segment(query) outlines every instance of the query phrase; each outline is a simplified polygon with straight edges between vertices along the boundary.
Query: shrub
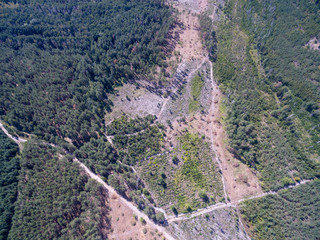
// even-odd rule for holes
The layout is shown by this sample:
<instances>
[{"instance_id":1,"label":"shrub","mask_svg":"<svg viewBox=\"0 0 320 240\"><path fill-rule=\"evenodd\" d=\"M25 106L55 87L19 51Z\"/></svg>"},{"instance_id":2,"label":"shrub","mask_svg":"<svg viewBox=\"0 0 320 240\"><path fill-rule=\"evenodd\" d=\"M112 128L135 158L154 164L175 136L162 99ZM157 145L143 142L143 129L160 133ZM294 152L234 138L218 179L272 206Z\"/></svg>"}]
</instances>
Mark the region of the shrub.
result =
<instances>
[{"instance_id":1,"label":"shrub","mask_svg":"<svg viewBox=\"0 0 320 240\"><path fill-rule=\"evenodd\" d=\"M146 222L144 218L140 217L139 221L144 225L146 224Z\"/></svg>"}]
</instances>

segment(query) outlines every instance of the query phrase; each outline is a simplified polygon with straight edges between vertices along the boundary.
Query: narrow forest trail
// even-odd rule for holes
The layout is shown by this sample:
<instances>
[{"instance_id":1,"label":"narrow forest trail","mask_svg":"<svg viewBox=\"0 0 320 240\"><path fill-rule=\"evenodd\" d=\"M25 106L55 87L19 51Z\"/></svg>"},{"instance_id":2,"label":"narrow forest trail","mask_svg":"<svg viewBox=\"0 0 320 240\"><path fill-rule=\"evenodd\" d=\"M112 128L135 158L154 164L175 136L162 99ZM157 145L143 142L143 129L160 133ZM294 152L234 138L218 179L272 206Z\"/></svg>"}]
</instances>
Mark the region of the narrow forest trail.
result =
<instances>
[{"instance_id":1,"label":"narrow forest trail","mask_svg":"<svg viewBox=\"0 0 320 240\"><path fill-rule=\"evenodd\" d=\"M258 185L255 189L247 187L247 190L237 194L234 198L232 194L238 190L233 188L234 180L229 180L234 178L228 164L228 170L226 166L227 158L222 153L223 145L217 146L217 137L216 133L221 127L220 123L213 123L210 127L210 138L212 147L216 154L215 159L221 171L221 179L223 186L223 190L226 203L218 203L195 211L191 213L184 214L180 214L177 216L171 215L167 215L164 209L155 207L156 210L163 213L169 223L190 219L219 209L231 208L235 208L239 217L239 220L249 240L250 239L242 222L238 207L243 201L255 199L270 195L276 195L279 191L296 187L307 183L313 180L304 180L298 183L280 189L276 191L263 192ZM185 58L191 58L192 55L196 56L200 63L185 77L188 78L193 76L207 61L210 65L210 79L212 87L212 100L210 108L210 114L216 118L219 111L219 104L217 104L221 99L221 94L219 91L218 86L214 79L212 62L208 59L207 55L203 54L199 49L193 49L194 44L189 43L189 38L185 45L186 49L181 49L182 55L185 51ZM102 180L98 175L94 173L84 164L71 153L65 150L63 151L72 157L74 162L77 162L82 169L93 179L100 183L104 188L108 190L110 196L113 195L123 202L136 216L141 217L152 227L161 232L166 239L171 240L176 239L165 229L166 228L156 224L151 220L131 202L124 198L115 191L116 190ZM179 88L175 88L163 102L161 107L157 115L157 121L161 120L164 112L172 96L177 93ZM27 142L27 140L19 137L12 136L5 128L0 119L0 127L6 135L19 145L21 151L22 149L22 143ZM194 25L194 20L185 18L185 25L191 29ZM107 140L113 146L113 136L106 135ZM166 151L148 157L147 159L151 157L158 156L169 153L171 151ZM144 129L132 134L126 134L126 136L134 136L146 130ZM128 231L122 234L129 236L131 232ZM110 120L106 125L110 125L113 120ZM228 197L230 196L231 200L232 201L228 202ZM51 146L60 147L55 145L50 144ZM215 20L213 12L212 18ZM250 177L254 178L253 173ZM216 11L216 5L213 11ZM133 172L136 172L132 166ZM177 226L173 225L175 228L179 228ZM114 235L113 237L117 237L119 235ZM227 194L229 190L231 193ZM249 197L243 197L248 195Z\"/></svg>"},{"instance_id":2,"label":"narrow forest trail","mask_svg":"<svg viewBox=\"0 0 320 240\"><path fill-rule=\"evenodd\" d=\"M5 128L3 124L2 125L2 120L0 120L0 127L5 134L16 143L19 147L20 151L24 148L23 147L21 143L23 143L27 141L28 140L18 137L20 136L16 137L12 136Z\"/></svg>"},{"instance_id":3,"label":"narrow forest trail","mask_svg":"<svg viewBox=\"0 0 320 240\"><path fill-rule=\"evenodd\" d=\"M170 240L174 240L176 238L174 238L169 234L165 228L161 226L156 224L148 218L148 216L139 210L138 209L138 208L134 206L132 202L130 202L118 194L115 190L115 189L110 186L103 181L99 176L95 174L91 171L81 162L76 158L72 159L79 164L81 168L83 168L85 171L90 177L98 182L109 191L109 194L117 197L118 198L128 207L140 218L141 217L152 227L156 229L163 234L166 239Z\"/></svg>"},{"instance_id":4,"label":"narrow forest trail","mask_svg":"<svg viewBox=\"0 0 320 240\"><path fill-rule=\"evenodd\" d=\"M127 207L131 209L134 214L140 218L141 217L145 220L147 224L156 229L163 234L164 237L169 240L175 240L175 238L170 235L165 228L161 226L156 224L148 218L148 216L133 205L133 203L127 200L118 194L115 189L110 186L103 181L99 176L95 174L86 166L78 159L71 153L64 149L60 147L65 152L65 154L70 155L73 159L74 162L78 163L81 168L87 173L89 177L95 180L100 183L103 187L107 189L110 196L112 195L115 197L120 199ZM27 142L27 140L19 137L17 139L10 134L8 132L5 128L1 122L0 123L0 127L2 130L7 136L18 144L20 143ZM51 143L44 143L53 147L57 147L58 149L59 146L56 145Z\"/></svg>"},{"instance_id":5,"label":"narrow forest trail","mask_svg":"<svg viewBox=\"0 0 320 240\"><path fill-rule=\"evenodd\" d=\"M295 183L295 185L290 185L277 190L278 191L271 191L252 196L238 200L236 203L219 203L210 206L206 208L200 209L189 214L179 214L177 217L173 216L166 216L169 223L173 222L192 218L219 209L227 208L231 207L236 208L239 216L238 205L242 202L246 200L250 200L263 197L269 195L276 195L280 191L286 189L290 189L312 181L313 180L302 180L299 182ZM171 236L165 228L156 224L148 218L148 216L142 212L131 202L127 200L118 194L115 189L110 186L103 181L99 176L95 174L85 166L82 162L75 158L73 154L62 148L67 155L73 156L73 161L78 163L81 168L93 179L100 183L104 187L108 190L109 194L117 197L139 217L144 218L147 223L152 227L156 229L160 232L169 240L174 240L175 238ZM0 120L0 127L5 134L17 144L27 142L27 140L19 137L14 137L10 134L8 132ZM50 143L45 143L57 148L60 146ZM157 208L158 211L165 212L162 208Z\"/></svg>"},{"instance_id":6,"label":"narrow forest trail","mask_svg":"<svg viewBox=\"0 0 320 240\"><path fill-rule=\"evenodd\" d=\"M283 190L288 189L294 188L312 181L313 180L302 180L294 185L290 185L286 187L284 187L276 191L271 191L260 194L246 198L240 199L238 202L234 203L218 203L205 208L199 209L198 210L191 213L183 214L179 214L177 217L171 216L168 217L168 222L172 222L179 221L192 218L198 216L208 213L215 210L220 209L232 207L238 209L238 205L242 202L248 200L250 200L263 197L269 195L277 195L279 191Z\"/></svg>"}]
</instances>

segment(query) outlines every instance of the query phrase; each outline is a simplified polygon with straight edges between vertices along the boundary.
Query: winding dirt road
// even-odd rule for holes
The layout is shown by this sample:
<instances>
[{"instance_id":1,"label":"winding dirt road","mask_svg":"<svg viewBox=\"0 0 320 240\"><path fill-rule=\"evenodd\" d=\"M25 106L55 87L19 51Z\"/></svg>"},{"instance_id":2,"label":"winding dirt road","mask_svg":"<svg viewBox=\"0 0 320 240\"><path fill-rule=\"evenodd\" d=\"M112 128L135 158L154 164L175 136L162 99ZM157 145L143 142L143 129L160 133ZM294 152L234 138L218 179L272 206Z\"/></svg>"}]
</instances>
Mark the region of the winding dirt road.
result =
<instances>
[{"instance_id":1,"label":"winding dirt road","mask_svg":"<svg viewBox=\"0 0 320 240\"><path fill-rule=\"evenodd\" d=\"M165 228L156 224L148 218L148 216L142 212L130 202L118 194L115 190L115 189L110 186L103 181L99 176L95 174L81 162L69 152L65 150L62 148L66 154L71 156L73 157L73 161L78 163L79 165L90 177L98 182L104 187L108 190L110 197L111 195L115 196L120 199L125 205L131 209L136 216L141 217L152 227L156 229L163 234L164 237L169 240L175 240L175 238L170 235ZM0 127L6 135L18 144L20 143L27 142L27 140L19 137L17 138L14 137L10 134L8 132L5 128L1 122L0 123ZM51 143L45 143L54 147L60 147L56 145Z\"/></svg>"},{"instance_id":2,"label":"winding dirt road","mask_svg":"<svg viewBox=\"0 0 320 240\"><path fill-rule=\"evenodd\" d=\"M277 195L279 191L287 189L290 189L307 183L313 180L303 180L299 182L298 182L294 185L290 185L286 187L284 187L276 191L271 191L260 194L246 198L242 199L235 203L218 203L205 208L199 209L189 214L180 214L176 217L172 216L167 217L168 222L173 222L192 218L201 215L205 214L217 209L228 208L230 207L237 208L240 203L244 201L263 197L269 195Z\"/></svg>"},{"instance_id":3,"label":"winding dirt road","mask_svg":"<svg viewBox=\"0 0 320 240\"><path fill-rule=\"evenodd\" d=\"M116 196L128 207L139 217L140 217L144 218L147 223L152 227L156 229L163 234L166 239L170 240L174 240L176 238L174 238L168 233L164 227L157 225L149 219L147 215L142 212L135 207L132 203L125 199L116 192L112 187L108 185L98 176L91 171L81 162L76 158L72 159L79 164L81 168L83 168L85 171L90 177L98 182L108 190L110 195L112 194L112 195Z\"/></svg>"}]
</instances>

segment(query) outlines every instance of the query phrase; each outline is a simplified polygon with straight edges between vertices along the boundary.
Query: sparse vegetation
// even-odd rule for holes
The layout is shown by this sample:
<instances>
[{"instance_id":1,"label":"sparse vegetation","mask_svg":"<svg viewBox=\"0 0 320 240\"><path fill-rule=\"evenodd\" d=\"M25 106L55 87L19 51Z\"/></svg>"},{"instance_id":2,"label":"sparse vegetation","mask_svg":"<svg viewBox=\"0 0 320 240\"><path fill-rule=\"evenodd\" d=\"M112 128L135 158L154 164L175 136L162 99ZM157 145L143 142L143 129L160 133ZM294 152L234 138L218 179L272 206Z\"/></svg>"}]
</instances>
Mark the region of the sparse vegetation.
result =
<instances>
[{"instance_id":1,"label":"sparse vegetation","mask_svg":"<svg viewBox=\"0 0 320 240\"><path fill-rule=\"evenodd\" d=\"M203 76L199 74L198 74L194 76L191 82L191 98L189 104L189 113L196 112L194 111L199 110L200 106L199 98L203 87L204 85Z\"/></svg>"},{"instance_id":2,"label":"sparse vegetation","mask_svg":"<svg viewBox=\"0 0 320 240\"><path fill-rule=\"evenodd\" d=\"M191 211L209 204L215 201L218 202L222 194L222 188L221 177L217 167L213 161L212 154L210 147L203 139L194 134L188 133L179 138L179 145L172 153L164 154L160 156L156 156L139 163L137 169L140 176L147 185L155 198L157 205L164 207L168 210L170 209L175 214L182 211ZM208 197L204 201L198 194L203 191ZM177 164L173 163L171 159L175 157L182 159Z\"/></svg>"}]
</instances>

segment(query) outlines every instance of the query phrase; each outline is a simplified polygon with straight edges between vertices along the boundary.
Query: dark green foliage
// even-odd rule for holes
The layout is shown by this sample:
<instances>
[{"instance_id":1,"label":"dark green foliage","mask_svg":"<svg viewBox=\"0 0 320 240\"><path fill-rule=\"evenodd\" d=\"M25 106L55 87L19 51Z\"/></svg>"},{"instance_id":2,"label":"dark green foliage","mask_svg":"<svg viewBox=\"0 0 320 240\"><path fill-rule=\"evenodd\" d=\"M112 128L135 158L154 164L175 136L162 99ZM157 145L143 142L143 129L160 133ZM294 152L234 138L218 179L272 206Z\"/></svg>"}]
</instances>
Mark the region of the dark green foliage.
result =
<instances>
[{"instance_id":1,"label":"dark green foliage","mask_svg":"<svg viewBox=\"0 0 320 240\"><path fill-rule=\"evenodd\" d=\"M249 200L242 203L240 209L242 216L247 224L250 226L252 237L254 239L291 239L289 240L307 239L314 240L319 239L320 219L320 180L316 180L311 183L297 187L293 189L281 190L278 195L271 195L253 200Z\"/></svg>"},{"instance_id":2,"label":"dark green foliage","mask_svg":"<svg viewBox=\"0 0 320 240\"><path fill-rule=\"evenodd\" d=\"M171 206L170 208L174 215L178 215L178 212L175 206Z\"/></svg>"},{"instance_id":3,"label":"dark green foliage","mask_svg":"<svg viewBox=\"0 0 320 240\"><path fill-rule=\"evenodd\" d=\"M104 188L88 178L76 163L71 162L59 155L55 150L48 146L42 145L38 142L29 140L22 153L21 160L21 165L20 180L18 188L19 194L12 223L12 227L9 235L9 239L106 239L106 229L110 228L110 224L107 217L108 212L108 208L105 204L105 200L107 193Z\"/></svg>"},{"instance_id":4,"label":"dark green foliage","mask_svg":"<svg viewBox=\"0 0 320 240\"><path fill-rule=\"evenodd\" d=\"M172 158L172 162L176 165L179 163L179 159L175 154Z\"/></svg>"},{"instance_id":5,"label":"dark green foliage","mask_svg":"<svg viewBox=\"0 0 320 240\"><path fill-rule=\"evenodd\" d=\"M156 215L156 221L161 224L164 224L166 219L165 218L164 214L162 212L158 212Z\"/></svg>"},{"instance_id":6,"label":"dark green foliage","mask_svg":"<svg viewBox=\"0 0 320 240\"><path fill-rule=\"evenodd\" d=\"M278 189L286 185L294 183L293 177L309 179L320 175L320 169L316 159L320 156L319 138L320 134L319 115L319 105L313 103L320 101L319 82L320 77L319 73L320 57L318 52L309 50L304 47L309 40L320 33L317 15L320 7L311 1L292 2L282 1L273 2L239 1L237 5L234 1L230 0L226 6L230 21L222 21L217 35L218 41L217 59L214 65L214 70L220 84L220 87L227 97L224 103L227 108L225 122L230 141L231 150L233 154L251 167L257 170L264 189Z\"/></svg>"},{"instance_id":7,"label":"dark green foliage","mask_svg":"<svg viewBox=\"0 0 320 240\"><path fill-rule=\"evenodd\" d=\"M89 1L85 0L60 2L49 1L16 1L20 4L13 7L5 7L0 9L0 103L0 115L6 115L5 120L19 130L35 133L45 139L53 142L60 138L70 138L77 147L96 136L103 124L103 116L106 110L110 111L112 104L105 94L113 91L113 86L118 85L125 81L134 79L137 74L146 74L152 66L163 64L165 57L162 46L166 43L166 37L173 23L172 12L161 0L153 0L115 1L107 0Z\"/></svg>"},{"instance_id":8,"label":"dark green foliage","mask_svg":"<svg viewBox=\"0 0 320 240\"><path fill-rule=\"evenodd\" d=\"M200 191L199 194L199 196L203 201L208 202L209 200L209 199L205 191Z\"/></svg>"},{"instance_id":9,"label":"dark green foliage","mask_svg":"<svg viewBox=\"0 0 320 240\"><path fill-rule=\"evenodd\" d=\"M235 73L235 67L232 62L228 60L222 55L218 55L218 58L215 66L216 72L219 78L219 82L224 84L226 86L231 86L233 79L234 81Z\"/></svg>"},{"instance_id":10,"label":"dark green foliage","mask_svg":"<svg viewBox=\"0 0 320 240\"><path fill-rule=\"evenodd\" d=\"M150 124L153 124L156 118L154 115L149 115L143 118L142 117L138 117L134 119L129 119L127 115L124 115L119 118L115 120L109 125L106 128L107 135L119 135L130 134L141 131L149 127Z\"/></svg>"},{"instance_id":11,"label":"dark green foliage","mask_svg":"<svg viewBox=\"0 0 320 240\"><path fill-rule=\"evenodd\" d=\"M209 54L209 59L214 62L216 59L217 44L216 33L213 29L213 22L211 18L206 14L201 14L199 17L200 27L200 31L203 42Z\"/></svg>"},{"instance_id":12,"label":"dark green foliage","mask_svg":"<svg viewBox=\"0 0 320 240\"><path fill-rule=\"evenodd\" d=\"M87 142L77 150L75 152L75 156L89 168L94 172L100 174L101 176L108 177L108 174L117 166L119 167L116 161L117 154L111 146L109 142L103 136L98 139L91 138L89 142Z\"/></svg>"},{"instance_id":13,"label":"dark green foliage","mask_svg":"<svg viewBox=\"0 0 320 240\"><path fill-rule=\"evenodd\" d=\"M17 177L19 174L19 158L15 155L17 155L19 150L17 145L12 141L0 130L0 192L0 240L6 240L11 227L11 223L12 217L14 213L14 204L16 200L17 196L17 191L18 181Z\"/></svg>"}]
</instances>

